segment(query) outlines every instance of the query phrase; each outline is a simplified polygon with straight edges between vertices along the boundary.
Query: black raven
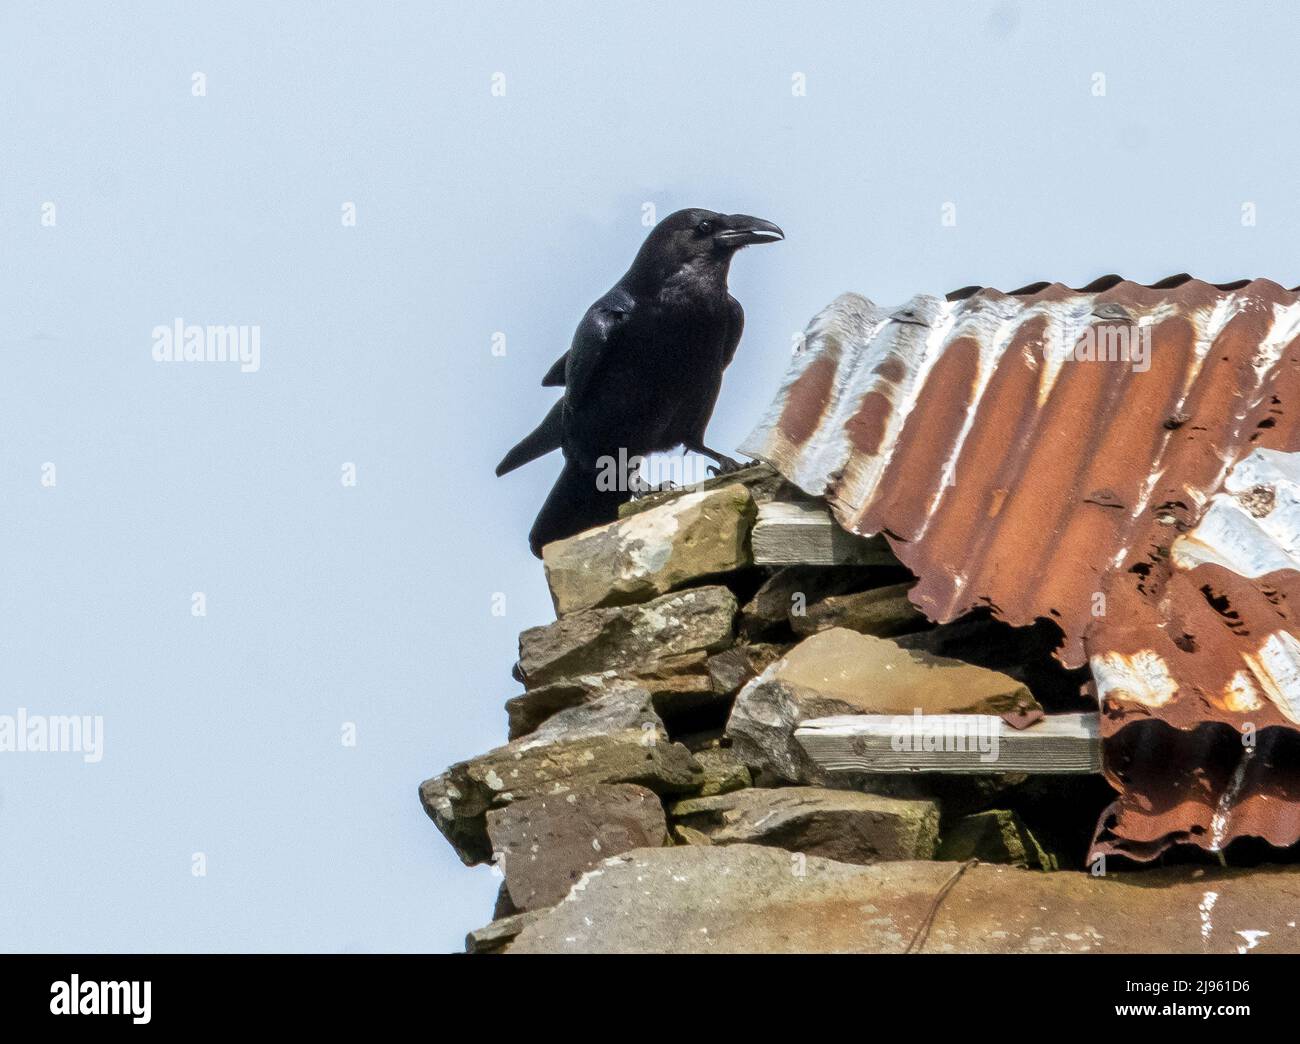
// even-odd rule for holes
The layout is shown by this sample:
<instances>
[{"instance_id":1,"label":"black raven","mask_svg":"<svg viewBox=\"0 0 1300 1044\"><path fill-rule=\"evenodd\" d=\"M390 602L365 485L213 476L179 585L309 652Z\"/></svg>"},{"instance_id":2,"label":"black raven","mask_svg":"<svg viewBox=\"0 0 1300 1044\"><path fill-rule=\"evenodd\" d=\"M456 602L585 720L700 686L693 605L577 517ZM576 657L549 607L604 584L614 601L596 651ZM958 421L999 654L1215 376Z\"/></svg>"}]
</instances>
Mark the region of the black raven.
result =
<instances>
[{"instance_id":1,"label":"black raven","mask_svg":"<svg viewBox=\"0 0 1300 1044\"><path fill-rule=\"evenodd\" d=\"M723 371L734 356L743 328L743 309L726 287L730 261L739 247L784 239L782 231L772 223L746 215L687 209L669 215L651 231L626 274L589 308L578 327L569 351L550 368L541 384L564 387L564 394L537 428L509 452L495 470L499 476L560 447L566 464L530 531L530 548L539 557L545 544L617 518L618 505L632 496L624 462L678 445L713 458L724 472L738 466L734 460L705 446L704 435L720 390Z\"/></svg>"}]
</instances>

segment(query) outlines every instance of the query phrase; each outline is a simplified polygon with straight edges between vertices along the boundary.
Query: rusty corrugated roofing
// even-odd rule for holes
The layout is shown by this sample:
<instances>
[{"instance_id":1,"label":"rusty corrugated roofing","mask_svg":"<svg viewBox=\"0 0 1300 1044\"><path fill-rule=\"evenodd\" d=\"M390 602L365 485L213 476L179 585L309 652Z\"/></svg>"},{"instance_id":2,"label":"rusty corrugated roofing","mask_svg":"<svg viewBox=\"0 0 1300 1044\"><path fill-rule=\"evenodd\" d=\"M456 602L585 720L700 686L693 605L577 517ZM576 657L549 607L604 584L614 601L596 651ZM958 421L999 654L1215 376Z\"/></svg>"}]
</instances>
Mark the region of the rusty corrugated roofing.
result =
<instances>
[{"instance_id":1,"label":"rusty corrugated roofing","mask_svg":"<svg viewBox=\"0 0 1300 1044\"><path fill-rule=\"evenodd\" d=\"M825 496L843 527L861 534L886 533L899 558L919 576L912 600L939 623L984 605L1015 626L1053 619L1065 635L1057 656L1066 666L1090 665L1101 706L1107 776L1121 794L1098 828L1093 850L1149 859L1177 841L1215 850L1247 834L1284 846L1300 839L1300 648L1295 620L1300 603L1300 295L1265 279L1219 287L1181 276L1149 287L1112 277L1080 290L1040 283L1013 294L973 288L943 298L920 295L898 308L881 308L859 295L844 294L813 320L780 394L743 451L769 462L808 493Z\"/></svg>"}]
</instances>

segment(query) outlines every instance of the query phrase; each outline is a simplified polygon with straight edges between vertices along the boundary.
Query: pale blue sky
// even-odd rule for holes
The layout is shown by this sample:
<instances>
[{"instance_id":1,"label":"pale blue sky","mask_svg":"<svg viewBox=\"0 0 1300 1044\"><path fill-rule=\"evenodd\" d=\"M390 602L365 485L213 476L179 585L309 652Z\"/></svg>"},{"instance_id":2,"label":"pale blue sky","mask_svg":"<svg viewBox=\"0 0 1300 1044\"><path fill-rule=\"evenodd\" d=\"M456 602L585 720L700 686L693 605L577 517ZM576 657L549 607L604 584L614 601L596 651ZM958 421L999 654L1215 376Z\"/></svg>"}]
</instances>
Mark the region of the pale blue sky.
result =
<instances>
[{"instance_id":1,"label":"pale blue sky","mask_svg":"<svg viewBox=\"0 0 1300 1044\"><path fill-rule=\"evenodd\" d=\"M551 459L498 481L491 467L554 399L537 384L588 304L622 273L642 239L642 204L756 213L783 226L787 242L739 256L731 281L749 320L709 435L715 447L733 449L760 415L783 373L793 333L840 291L855 289L883 302L980 283L1010 288L1045 277L1079 285L1112 270L1146 281L1184 270L1218 281L1256 274L1300 284L1300 153L1294 56L1300 13L1277 4L816 3L532 4L24 4L0 7L0 338L7 377L1 383L0 713L103 714L105 757L93 766L70 754L0 754L0 948L66 950L450 950L488 917L497 882L486 868L463 869L416 801L419 780L503 740L516 632L551 615L540 568L527 552L526 530L559 465ZM153 362L150 331L173 320L261 326L261 369ZM356 462L356 488L340 485L342 463ZM206 593L207 617L190 615L194 591ZM943 203L957 204L957 227L941 226ZM192 853L206 853L207 877L191 875ZM356 202L356 228L341 225L343 202ZM507 334L505 358L490 354L493 332ZM40 485L43 463L57 465L57 486ZM491 616L493 593L506 593L507 616ZM207 74L206 97L191 94L193 72ZM339 741L345 721L358 727L354 749ZM1257 205L1258 224L1242 227L1244 202ZM807 96L792 96L792 74L806 75Z\"/></svg>"}]
</instances>

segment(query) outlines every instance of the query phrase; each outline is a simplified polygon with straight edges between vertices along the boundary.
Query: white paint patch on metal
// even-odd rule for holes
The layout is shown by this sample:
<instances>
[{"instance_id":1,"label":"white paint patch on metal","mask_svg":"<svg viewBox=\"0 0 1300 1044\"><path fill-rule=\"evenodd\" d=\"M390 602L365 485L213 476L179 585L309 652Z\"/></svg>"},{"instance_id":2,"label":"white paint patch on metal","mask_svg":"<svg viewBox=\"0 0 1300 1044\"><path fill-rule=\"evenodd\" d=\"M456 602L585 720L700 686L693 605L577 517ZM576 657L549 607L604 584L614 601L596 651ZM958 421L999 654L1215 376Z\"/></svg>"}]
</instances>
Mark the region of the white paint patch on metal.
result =
<instances>
[{"instance_id":1,"label":"white paint patch on metal","mask_svg":"<svg viewBox=\"0 0 1300 1044\"><path fill-rule=\"evenodd\" d=\"M1276 631L1267 637L1255 657L1246 656L1247 661L1265 693L1283 715L1290 721L1300 723L1300 641L1288 631Z\"/></svg>"},{"instance_id":2,"label":"white paint patch on metal","mask_svg":"<svg viewBox=\"0 0 1300 1044\"><path fill-rule=\"evenodd\" d=\"M1251 579L1276 571L1300 569L1300 454L1258 448L1233 467L1224 482L1224 490L1214 496L1199 525L1173 542L1171 553L1175 565L1186 570L1209 562Z\"/></svg>"},{"instance_id":3,"label":"white paint patch on metal","mask_svg":"<svg viewBox=\"0 0 1300 1044\"><path fill-rule=\"evenodd\" d=\"M1095 655L1089 660L1100 703L1108 697L1142 704L1149 707L1158 708L1170 702L1177 694L1178 686L1163 659L1154 650L1143 650L1129 655L1113 652Z\"/></svg>"}]
</instances>

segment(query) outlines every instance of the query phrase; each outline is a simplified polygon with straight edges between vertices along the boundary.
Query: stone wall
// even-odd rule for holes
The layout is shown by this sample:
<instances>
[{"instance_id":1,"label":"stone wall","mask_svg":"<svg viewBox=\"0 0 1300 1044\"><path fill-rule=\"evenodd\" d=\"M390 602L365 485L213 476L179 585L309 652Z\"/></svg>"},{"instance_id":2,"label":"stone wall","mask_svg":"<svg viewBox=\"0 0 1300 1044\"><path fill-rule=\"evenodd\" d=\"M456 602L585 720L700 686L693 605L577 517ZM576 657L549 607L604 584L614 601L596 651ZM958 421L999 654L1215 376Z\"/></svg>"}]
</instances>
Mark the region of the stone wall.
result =
<instances>
[{"instance_id":1,"label":"stone wall","mask_svg":"<svg viewBox=\"0 0 1300 1044\"><path fill-rule=\"evenodd\" d=\"M532 950L1003 949L1106 949L1100 929L1038 929L1009 918L972 927L930 916L924 904L962 878L967 890L1031 891L1072 924L1085 894L1107 903L1084 860L1087 841L1112 792L1098 777L901 775L836 777L811 762L793 736L799 721L841 714L984 713L1024 722L1054 711L1086 709L1079 676L1054 664L1050 628L1011 629L979 614L935 628L907 600L911 575L898 564L763 567L753 564L750 536L758 502L797 495L768 470L757 466L686 492L656 495L628 506L622 520L546 547L544 564L558 619L521 633L515 675L525 691L507 700L507 743L452 766L419 786L423 807L466 864L492 863L504 879L491 923L467 937L470 951Z\"/></svg>"}]
</instances>

